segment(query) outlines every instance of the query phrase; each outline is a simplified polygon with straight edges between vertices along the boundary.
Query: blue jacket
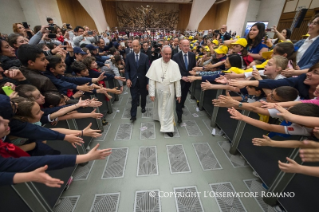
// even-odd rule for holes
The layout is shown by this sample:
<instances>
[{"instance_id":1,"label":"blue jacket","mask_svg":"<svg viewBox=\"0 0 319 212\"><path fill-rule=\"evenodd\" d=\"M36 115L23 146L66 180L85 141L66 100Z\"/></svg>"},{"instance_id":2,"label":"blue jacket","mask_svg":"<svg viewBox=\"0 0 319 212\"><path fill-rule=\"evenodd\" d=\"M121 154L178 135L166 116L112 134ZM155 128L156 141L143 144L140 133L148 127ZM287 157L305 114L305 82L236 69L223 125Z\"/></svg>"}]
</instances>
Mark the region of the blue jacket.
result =
<instances>
[{"instance_id":1,"label":"blue jacket","mask_svg":"<svg viewBox=\"0 0 319 212\"><path fill-rule=\"evenodd\" d=\"M12 119L13 115L14 115L12 107L10 101L9 97L0 94L0 116L1 116L5 119L11 120L10 121L9 125L11 130L10 135L11 135L23 138L33 139L36 140L40 139L47 140L64 140L65 136L65 135L55 131L26 122L22 122L22 121L16 119Z\"/></svg>"},{"instance_id":2,"label":"blue jacket","mask_svg":"<svg viewBox=\"0 0 319 212\"><path fill-rule=\"evenodd\" d=\"M286 78L277 80L265 79L267 80L260 80L259 82L259 86L257 87L264 88L273 89L282 86L290 86L295 88L299 91L299 95L301 99L310 99L309 94L309 90L310 86L303 83L306 78L306 74L303 74L297 77Z\"/></svg>"},{"instance_id":3,"label":"blue jacket","mask_svg":"<svg viewBox=\"0 0 319 212\"><path fill-rule=\"evenodd\" d=\"M97 72L98 71L90 70L89 68L89 78L97 78L99 77L101 73ZM114 75L109 75L111 74L104 73L104 77L105 76L107 77L103 80L107 81L110 81L114 79Z\"/></svg>"},{"instance_id":4,"label":"blue jacket","mask_svg":"<svg viewBox=\"0 0 319 212\"><path fill-rule=\"evenodd\" d=\"M52 72L48 71L46 71L45 70L44 75L50 79L52 83L56 86L60 93L66 94L66 93L68 89L72 89L75 90L77 86L77 85L81 85L92 82L92 80L91 78L83 77L66 77L61 75L55 76L54 76Z\"/></svg>"},{"instance_id":5,"label":"blue jacket","mask_svg":"<svg viewBox=\"0 0 319 212\"><path fill-rule=\"evenodd\" d=\"M301 69L306 69L311 67L317 63L319 62L319 38L317 38L308 48L303 55L298 63L298 65L300 68ZM296 50L297 49L298 49L304 44L305 40L305 39L299 41L294 44Z\"/></svg>"},{"instance_id":6,"label":"blue jacket","mask_svg":"<svg viewBox=\"0 0 319 212\"><path fill-rule=\"evenodd\" d=\"M41 118L40 121L43 124L41 125L48 123L49 123L48 116L48 115L53 113L56 112L62 108L70 106L71 105L62 105L64 106L60 106L49 108L41 108L41 109L44 113Z\"/></svg>"},{"instance_id":7,"label":"blue jacket","mask_svg":"<svg viewBox=\"0 0 319 212\"><path fill-rule=\"evenodd\" d=\"M11 158L4 158L0 157L0 186L5 185L9 185L13 184L13 179L14 175L18 172L29 172L41 167L48 165L48 170L62 169L62 168L74 166L76 162L76 155L49 155L45 156L35 156L31 157Z\"/></svg>"}]
</instances>

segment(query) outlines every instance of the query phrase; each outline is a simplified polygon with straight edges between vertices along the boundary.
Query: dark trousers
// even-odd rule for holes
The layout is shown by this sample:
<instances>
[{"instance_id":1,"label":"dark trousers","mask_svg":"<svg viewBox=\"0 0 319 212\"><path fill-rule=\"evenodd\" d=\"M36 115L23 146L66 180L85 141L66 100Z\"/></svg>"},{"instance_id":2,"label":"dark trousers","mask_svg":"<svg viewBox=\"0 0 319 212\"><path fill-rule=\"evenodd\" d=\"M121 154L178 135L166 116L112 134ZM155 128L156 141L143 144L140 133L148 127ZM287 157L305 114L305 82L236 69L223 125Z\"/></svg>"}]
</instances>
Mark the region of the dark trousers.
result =
<instances>
[{"instance_id":1,"label":"dark trousers","mask_svg":"<svg viewBox=\"0 0 319 212\"><path fill-rule=\"evenodd\" d=\"M181 102L179 104L177 100L176 102L176 112L179 119L183 118L182 117L183 112L182 108L184 105L189 89L191 85L191 83L190 82L186 82L182 80L181 81L181 94L182 94L181 98Z\"/></svg>"},{"instance_id":2,"label":"dark trousers","mask_svg":"<svg viewBox=\"0 0 319 212\"><path fill-rule=\"evenodd\" d=\"M132 86L130 89L132 99L131 116L132 117L136 117L137 109L137 105L140 98L138 97L141 96L141 108L145 108L146 104L146 98L147 94L146 85L145 86L141 86L141 85L138 78L137 81L134 87Z\"/></svg>"}]
</instances>

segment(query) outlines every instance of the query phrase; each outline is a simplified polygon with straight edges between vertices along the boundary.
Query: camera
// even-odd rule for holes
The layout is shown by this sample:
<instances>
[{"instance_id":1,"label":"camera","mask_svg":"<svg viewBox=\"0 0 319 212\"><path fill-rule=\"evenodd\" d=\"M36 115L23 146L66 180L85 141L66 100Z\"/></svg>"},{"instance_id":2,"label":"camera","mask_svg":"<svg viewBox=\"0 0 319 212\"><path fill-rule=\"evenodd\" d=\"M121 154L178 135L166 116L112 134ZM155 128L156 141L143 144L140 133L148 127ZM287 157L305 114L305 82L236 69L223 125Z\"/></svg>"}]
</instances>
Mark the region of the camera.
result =
<instances>
[{"instance_id":1,"label":"camera","mask_svg":"<svg viewBox=\"0 0 319 212\"><path fill-rule=\"evenodd\" d=\"M158 42L153 41L152 46L154 49L154 53L158 53L157 54L161 52L161 50L162 44L156 43Z\"/></svg>"},{"instance_id":2,"label":"camera","mask_svg":"<svg viewBox=\"0 0 319 212\"><path fill-rule=\"evenodd\" d=\"M93 31L88 31L87 35L88 34L89 35L93 35Z\"/></svg>"},{"instance_id":3,"label":"camera","mask_svg":"<svg viewBox=\"0 0 319 212\"><path fill-rule=\"evenodd\" d=\"M70 24L66 24L67 29L72 29L70 26Z\"/></svg>"},{"instance_id":4,"label":"camera","mask_svg":"<svg viewBox=\"0 0 319 212\"><path fill-rule=\"evenodd\" d=\"M25 29L28 29L29 27L27 23L28 22L22 22L22 26L23 25Z\"/></svg>"},{"instance_id":5,"label":"camera","mask_svg":"<svg viewBox=\"0 0 319 212\"><path fill-rule=\"evenodd\" d=\"M56 34L54 33L49 33L48 36L48 38L53 39L57 38L56 37Z\"/></svg>"}]
</instances>

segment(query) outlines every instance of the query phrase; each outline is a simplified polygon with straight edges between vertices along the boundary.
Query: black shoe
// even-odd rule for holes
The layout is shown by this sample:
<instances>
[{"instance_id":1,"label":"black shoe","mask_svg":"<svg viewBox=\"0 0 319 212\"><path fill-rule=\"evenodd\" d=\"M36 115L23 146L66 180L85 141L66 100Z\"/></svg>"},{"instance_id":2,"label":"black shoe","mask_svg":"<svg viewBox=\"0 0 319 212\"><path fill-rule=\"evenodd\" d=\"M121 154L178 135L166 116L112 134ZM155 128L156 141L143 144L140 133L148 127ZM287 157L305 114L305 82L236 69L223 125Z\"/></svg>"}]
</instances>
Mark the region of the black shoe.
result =
<instances>
[{"instance_id":1,"label":"black shoe","mask_svg":"<svg viewBox=\"0 0 319 212\"><path fill-rule=\"evenodd\" d=\"M131 117L131 119L130 119L133 124L136 120L136 117Z\"/></svg>"},{"instance_id":2,"label":"black shoe","mask_svg":"<svg viewBox=\"0 0 319 212\"><path fill-rule=\"evenodd\" d=\"M179 124L182 123L182 118L178 118L178 122Z\"/></svg>"},{"instance_id":3,"label":"black shoe","mask_svg":"<svg viewBox=\"0 0 319 212\"><path fill-rule=\"evenodd\" d=\"M143 107L141 110L142 113L145 113L146 111L145 107L144 109Z\"/></svg>"},{"instance_id":4,"label":"black shoe","mask_svg":"<svg viewBox=\"0 0 319 212\"><path fill-rule=\"evenodd\" d=\"M103 118L102 123L103 126L108 125L108 122L104 119Z\"/></svg>"},{"instance_id":5,"label":"black shoe","mask_svg":"<svg viewBox=\"0 0 319 212\"><path fill-rule=\"evenodd\" d=\"M137 107L139 107L139 101L137 104Z\"/></svg>"},{"instance_id":6,"label":"black shoe","mask_svg":"<svg viewBox=\"0 0 319 212\"><path fill-rule=\"evenodd\" d=\"M167 136L173 137L174 133L173 135L173 132L169 132L165 134L169 135Z\"/></svg>"}]
</instances>

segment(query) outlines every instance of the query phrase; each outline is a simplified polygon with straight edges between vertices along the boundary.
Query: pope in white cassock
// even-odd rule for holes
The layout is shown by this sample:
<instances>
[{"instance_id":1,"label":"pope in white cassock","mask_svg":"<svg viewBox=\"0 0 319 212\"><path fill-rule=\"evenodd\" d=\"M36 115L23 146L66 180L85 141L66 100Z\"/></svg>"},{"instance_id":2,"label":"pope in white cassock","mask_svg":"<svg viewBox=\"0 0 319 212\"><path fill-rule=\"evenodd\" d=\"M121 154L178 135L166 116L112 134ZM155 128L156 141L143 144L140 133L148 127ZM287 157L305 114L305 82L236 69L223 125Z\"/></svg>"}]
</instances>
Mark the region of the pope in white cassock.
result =
<instances>
[{"instance_id":1,"label":"pope in white cassock","mask_svg":"<svg viewBox=\"0 0 319 212\"><path fill-rule=\"evenodd\" d=\"M148 71L146 75L149 79L149 93L150 99L154 102L153 113L153 119L160 121L161 126L160 131L166 133L171 137L173 137L175 118L174 114L175 110L175 95L178 102L180 102L181 98L181 86L180 84L181 76L178 64L175 61L171 60L172 49L167 45L163 47L161 53L162 57L152 62L151 66Z\"/></svg>"}]
</instances>

